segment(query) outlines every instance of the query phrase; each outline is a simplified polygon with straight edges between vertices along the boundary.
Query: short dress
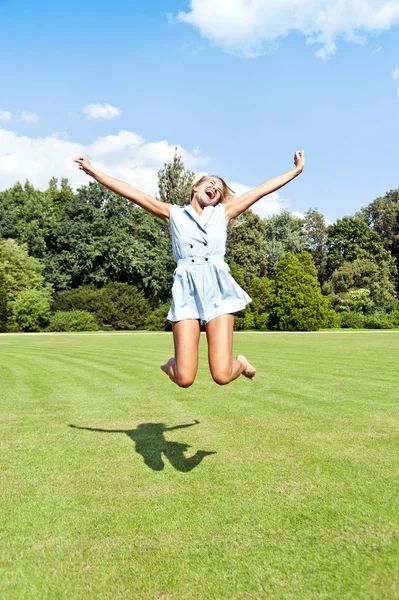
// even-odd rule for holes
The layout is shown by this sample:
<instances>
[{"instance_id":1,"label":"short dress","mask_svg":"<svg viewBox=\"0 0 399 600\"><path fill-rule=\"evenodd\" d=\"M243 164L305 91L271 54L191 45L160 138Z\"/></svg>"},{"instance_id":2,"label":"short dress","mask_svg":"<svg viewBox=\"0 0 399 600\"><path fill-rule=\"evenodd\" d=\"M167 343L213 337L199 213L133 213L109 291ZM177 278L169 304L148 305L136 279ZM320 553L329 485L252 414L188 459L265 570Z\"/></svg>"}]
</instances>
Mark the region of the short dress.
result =
<instances>
[{"instance_id":1,"label":"short dress","mask_svg":"<svg viewBox=\"0 0 399 600\"><path fill-rule=\"evenodd\" d=\"M170 209L170 227L174 257L177 263L172 290L173 301L167 316L168 320L174 322L186 319L199 319L202 325L221 315L242 310L252 299L237 283L230 274L229 266L224 260L226 240L226 225L224 204L220 203L215 206L205 207L199 216L191 205L182 206L172 205Z\"/></svg>"}]
</instances>

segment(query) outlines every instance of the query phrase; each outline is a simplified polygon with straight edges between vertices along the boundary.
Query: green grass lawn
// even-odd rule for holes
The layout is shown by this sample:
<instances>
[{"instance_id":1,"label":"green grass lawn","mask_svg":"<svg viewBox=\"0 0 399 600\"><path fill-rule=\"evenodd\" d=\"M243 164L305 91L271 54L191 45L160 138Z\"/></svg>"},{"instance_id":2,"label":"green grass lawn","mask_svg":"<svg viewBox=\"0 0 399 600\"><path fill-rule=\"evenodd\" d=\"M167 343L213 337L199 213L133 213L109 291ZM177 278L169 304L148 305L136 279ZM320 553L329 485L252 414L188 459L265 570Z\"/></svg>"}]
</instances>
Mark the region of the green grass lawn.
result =
<instances>
[{"instance_id":1,"label":"green grass lawn","mask_svg":"<svg viewBox=\"0 0 399 600\"><path fill-rule=\"evenodd\" d=\"M205 339L201 340L201 366L194 386L186 390L175 387L157 366L172 354L172 334L68 334L0 336L1 489L0 516L1 598L146 600L287 599L399 599L399 331L336 331L315 333L261 333L235 334L235 350L246 354L259 370L254 382L242 378L223 388L213 383L207 368Z\"/></svg>"}]
</instances>

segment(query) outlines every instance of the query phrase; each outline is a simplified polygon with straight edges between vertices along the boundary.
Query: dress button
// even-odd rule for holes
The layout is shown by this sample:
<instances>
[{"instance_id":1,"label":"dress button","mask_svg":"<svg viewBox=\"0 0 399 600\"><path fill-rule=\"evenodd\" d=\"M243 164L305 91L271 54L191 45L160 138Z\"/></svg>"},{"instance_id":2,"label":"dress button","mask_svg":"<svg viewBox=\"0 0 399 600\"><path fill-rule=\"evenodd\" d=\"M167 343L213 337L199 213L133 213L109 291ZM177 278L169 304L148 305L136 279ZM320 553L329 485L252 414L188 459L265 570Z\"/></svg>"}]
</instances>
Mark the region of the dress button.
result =
<instances>
[{"instance_id":1,"label":"dress button","mask_svg":"<svg viewBox=\"0 0 399 600\"><path fill-rule=\"evenodd\" d=\"M206 256L205 261L208 261L208 258Z\"/></svg>"},{"instance_id":2,"label":"dress button","mask_svg":"<svg viewBox=\"0 0 399 600\"><path fill-rule=\"evenodd\" d=\"M190 244L190 248L193 248L193 246L194 245Z\"/></svg>"},{"instance_id":3,"label":"dress button","mask_svg":"<svg viewBox=\"0 0 399 600\"><path fill-rule=\"evenodd\" d=\"M195 260L193 258L191 262L193 262L194 264Z\"/></svg>"}]
</instances>

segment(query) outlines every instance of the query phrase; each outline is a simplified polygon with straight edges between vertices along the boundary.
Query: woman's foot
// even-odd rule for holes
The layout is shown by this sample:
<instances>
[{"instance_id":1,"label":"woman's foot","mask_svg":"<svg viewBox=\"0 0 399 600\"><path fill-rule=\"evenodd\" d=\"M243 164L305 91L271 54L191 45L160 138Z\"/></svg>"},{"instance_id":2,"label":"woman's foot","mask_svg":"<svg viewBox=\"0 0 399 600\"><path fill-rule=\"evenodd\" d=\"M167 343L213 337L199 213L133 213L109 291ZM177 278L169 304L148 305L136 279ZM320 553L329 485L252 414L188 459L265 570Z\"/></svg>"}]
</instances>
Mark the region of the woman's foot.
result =
<instances>
[{"instance_id":1,"label":"woman's foot","mask_svg":"<svg viewBox=\"0 0 399 600\"><path fill-rule=\"evenodd\" d=\"M169 371L171 366L174 366L176 361L174 357L171 357L166 363L160 366L161 370L167 374L169 376L170 376L170 372Z\"/></svg>"},{"instance_id":2,"label":"woman's foot","mask_svg":"<svg viewBox=\"0 0 399 600\"><path fill-rule=\"evenodd\" d=\"M243 364L245 368L242 374L246 377L252 380L254 379L256 374L256 370L254 366L249 363L249 362L244 355L237 355L237 360Z\"/></svg>"}]
</instances>

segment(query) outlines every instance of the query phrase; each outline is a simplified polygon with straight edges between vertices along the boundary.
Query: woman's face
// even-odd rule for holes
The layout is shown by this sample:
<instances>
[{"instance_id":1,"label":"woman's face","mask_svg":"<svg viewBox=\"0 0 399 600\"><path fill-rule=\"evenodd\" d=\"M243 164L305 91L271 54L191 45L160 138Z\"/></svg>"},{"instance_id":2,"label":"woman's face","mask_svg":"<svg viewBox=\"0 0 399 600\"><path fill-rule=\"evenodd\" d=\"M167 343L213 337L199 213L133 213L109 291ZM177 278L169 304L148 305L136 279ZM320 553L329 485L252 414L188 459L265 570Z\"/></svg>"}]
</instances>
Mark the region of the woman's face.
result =
<instances>
[{"instance_id":1,"label":"woman's face","mask_svg":"<svg viewBox=\"0 0 399 600\"><path fill-rule=\"evenodd\" d=\"M223 185L221 181L216 177L208 177L197 186L196 186L195 190L196 194L195 195L196 199L201 206L214 206L220 202L223 198Z\"/></svg>"}]
</instances>

